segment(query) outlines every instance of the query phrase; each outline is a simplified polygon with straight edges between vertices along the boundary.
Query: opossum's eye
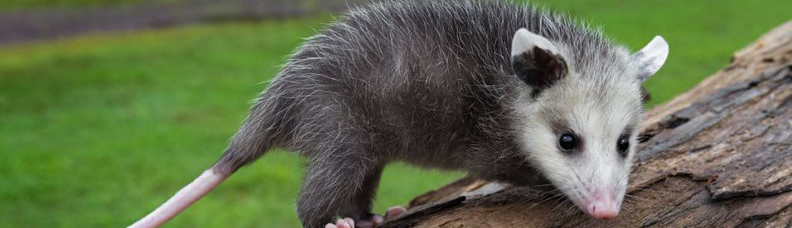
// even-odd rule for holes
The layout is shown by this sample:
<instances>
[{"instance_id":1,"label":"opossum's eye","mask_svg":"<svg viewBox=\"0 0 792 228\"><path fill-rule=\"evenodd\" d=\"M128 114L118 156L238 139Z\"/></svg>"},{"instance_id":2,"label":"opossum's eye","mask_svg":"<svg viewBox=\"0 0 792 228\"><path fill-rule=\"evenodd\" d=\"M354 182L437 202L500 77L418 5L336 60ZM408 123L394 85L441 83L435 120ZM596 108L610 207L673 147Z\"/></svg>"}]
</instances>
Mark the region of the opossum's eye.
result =
<instances>
[{"instance_id":1,"label":"opossum's eye","mask_svg":"<svg viewBox=\"0 0 792 228\"><path fill-rule=\"evenodd\" d=\"M571 151L571 150L576 148L578 144L578 140L576 136L573 134L569 133L565 133L560 136L559 141L559 147L567 152Z\"/></svg>"},{"instance_id":2,"label":"opossum's eye","mask_svg":"<svg viewBox=\"0 0 792 228\"><path fill-rule=\"evenodd\" d=\"M617 149L620 155L624 157L626 157L628 151L629 145L629 136L627 135L623 135L618 139L617 144Z\"/></svg>"}]
</instances>

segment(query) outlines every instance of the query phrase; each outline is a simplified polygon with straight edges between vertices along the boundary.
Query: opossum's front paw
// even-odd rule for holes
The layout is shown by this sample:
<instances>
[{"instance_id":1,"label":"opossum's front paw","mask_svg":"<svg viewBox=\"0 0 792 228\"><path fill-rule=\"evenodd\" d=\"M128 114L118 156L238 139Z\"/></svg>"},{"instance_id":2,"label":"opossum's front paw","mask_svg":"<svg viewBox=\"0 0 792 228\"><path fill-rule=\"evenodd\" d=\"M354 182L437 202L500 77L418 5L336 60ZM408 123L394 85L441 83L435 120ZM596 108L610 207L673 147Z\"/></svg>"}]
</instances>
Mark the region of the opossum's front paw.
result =
<instances>
[{"instance_id":1,"label":"opossum's front paw","mask_svg":"<svg viewBox=\"0 0 792 228\"><path fill-rule=\"evenodd\" d=\"M332 223L326 224L325 228L370 228L375 227L383 223L384 221L392 219L398 216L407 210L403 207L399 206L395 206L388 209L386 212L384 217L379 215L374 215L368 220L364 220L355 222L352 218L337 219L336 223Z\"/></svg>"}]
</instances>

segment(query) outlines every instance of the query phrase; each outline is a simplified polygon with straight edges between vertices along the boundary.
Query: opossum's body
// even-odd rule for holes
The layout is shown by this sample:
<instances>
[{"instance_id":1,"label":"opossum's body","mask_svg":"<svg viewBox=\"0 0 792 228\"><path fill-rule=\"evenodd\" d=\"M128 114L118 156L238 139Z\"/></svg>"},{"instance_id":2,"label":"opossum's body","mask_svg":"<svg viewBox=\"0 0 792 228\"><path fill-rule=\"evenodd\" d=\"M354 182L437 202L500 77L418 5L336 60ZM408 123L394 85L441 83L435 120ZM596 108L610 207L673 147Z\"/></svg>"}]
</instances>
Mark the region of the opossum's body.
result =
<instances>
[{"instance_id":1,"label":"opossum's body","mask_svg":"<svg viewBox=\"0 0 792 228\"><path fill-rule=\"evenodd\" d=\"M640 83L648 76L641 67L650 63L637 63L624 48L612 44L598 32L577 25L565 17L550 14L532 8L490 1L395 1L373 4L351 12L342 20L329 26L303 44L253 105L251 113L232 140L225 153L208 174L215 184L273 147L282 147L309 158L305 180L298 201L298 213L305 227L319 227L338 215L360 220L369 219L371 204L383 168L388 162L401 161L428 168L465 170L475 177L521 185L536 183L547 178L560 189L570 187L561 183L569 178L580 178L574 170L566 171L576 159L600 166L619 166L602 171L626 182L630 157L606 156L572 158L552 148L562 131L580 129L580 134L599 131L603 136L591 136L586 141L614 141L625 131L633 143L640 112ZM530 79L532 74L549 74L535 61L519 66L522 57L532 61L531 50L546 50L545 56L560 58L560 74L539 75L539 81ZM518 40L514 33L521 27L550 41L547 45L539 38ZM573 120L587 122L579 126L566 126ZM580 118L582 112L592 113L584 119ZM587 177L589 182L601 180Z\"/></svg>"}]
</instances>

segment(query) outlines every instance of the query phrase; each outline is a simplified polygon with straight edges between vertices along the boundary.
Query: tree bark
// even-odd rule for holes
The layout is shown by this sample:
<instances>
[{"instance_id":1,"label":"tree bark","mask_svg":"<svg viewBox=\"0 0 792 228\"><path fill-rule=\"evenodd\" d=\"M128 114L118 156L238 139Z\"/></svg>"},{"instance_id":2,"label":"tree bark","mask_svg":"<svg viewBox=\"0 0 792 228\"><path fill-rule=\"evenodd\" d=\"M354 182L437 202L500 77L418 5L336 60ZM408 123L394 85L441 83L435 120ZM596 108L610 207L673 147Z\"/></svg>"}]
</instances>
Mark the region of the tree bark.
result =
<instances>
[{"instance_id":1,"label":"tree bark","mask_svg":"<svg viewBox=\"0 0 792 228\"><path fill-rule=\"evenodd\" d=\"M464 195L492 185L485 181L465 178L414 199L407 214L385 223L384 227L715 227L792 227L792 21L788 21L734 55L731 64L705 80L691 90L666 103L647 112L629 188L619 217L612 220L594 220L562 198L548 199L546 194L527 188L507 188L493 193L474 196Z\"/></svg>"}]
</instances>

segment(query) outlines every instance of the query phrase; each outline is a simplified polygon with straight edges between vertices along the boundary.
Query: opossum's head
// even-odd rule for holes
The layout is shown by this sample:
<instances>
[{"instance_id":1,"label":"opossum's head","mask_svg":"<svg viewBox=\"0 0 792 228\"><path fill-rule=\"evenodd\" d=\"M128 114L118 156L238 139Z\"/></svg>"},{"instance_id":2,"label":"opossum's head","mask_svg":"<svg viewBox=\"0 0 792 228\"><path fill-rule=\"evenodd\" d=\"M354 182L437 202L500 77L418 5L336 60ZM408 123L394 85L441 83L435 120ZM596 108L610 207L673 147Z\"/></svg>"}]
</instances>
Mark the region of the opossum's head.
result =
<instances>
[{"instance_id":1,"label":"opossum's head","mask_svg":"<svg viewBox=\"0 0 792 228\"><path fill-rule=\"evenodd\" d=\"M512 44L512 66L516 75L521 81L519 98L515 102L515 112L518 116L515 132L530 162L558 189L583 211L596 218L613 218L618 214L625 192L637 141L638 130L642 112L641 83L657 72L664 63L668 53L668 45L660 36L656 37L644 48L631 55L624 48L607 45L572 48L550 40L521 28L515 35Z\"/></svg>"}]
</instances>

